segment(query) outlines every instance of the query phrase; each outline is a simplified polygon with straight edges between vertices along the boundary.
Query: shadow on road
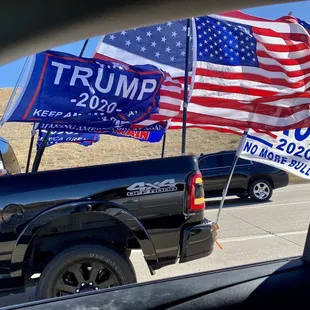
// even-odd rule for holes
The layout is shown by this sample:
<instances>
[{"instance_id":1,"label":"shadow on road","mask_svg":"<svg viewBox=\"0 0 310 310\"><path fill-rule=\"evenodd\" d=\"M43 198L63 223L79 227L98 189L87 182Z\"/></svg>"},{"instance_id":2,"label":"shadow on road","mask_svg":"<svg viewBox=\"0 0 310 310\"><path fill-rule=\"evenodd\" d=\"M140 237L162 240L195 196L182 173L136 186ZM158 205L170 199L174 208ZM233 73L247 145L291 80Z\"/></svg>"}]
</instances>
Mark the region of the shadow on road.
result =
<instances>
[{"instance_id":1,"label":"shadow on road","mask_svg":"<svg viewBox=\"0 0 310 310\"><path fill-rule=\"evenodd\" d=\"M254 205L259 207L260 206L266 206L266 204L269 204L274 202L271 200L267 202L263 203L256 202L249 198L245 199L242 199L234 197L229 197L225 199L225 202L223 208L232 207L240 207L244 206L245 207ZM206 201L206 210L211 209L216 209L219 207L221 199L215 198L213 199L211 198Z\"/></svg>"},{"instance_id":2,"label":"shadow on road","mask_svg":"<svg viewBox=\"0 0 310 310\"><path fill-rule=\"evenodd\" d=\"M8 293L8 295L4 293L2 296L0 292L0 308L8 306L13 306L19 304L30 302L35 300L35 292L36 288L34 287L28 287L25 292L12 291L9 295Z\"/></svg>"}]
</instances>

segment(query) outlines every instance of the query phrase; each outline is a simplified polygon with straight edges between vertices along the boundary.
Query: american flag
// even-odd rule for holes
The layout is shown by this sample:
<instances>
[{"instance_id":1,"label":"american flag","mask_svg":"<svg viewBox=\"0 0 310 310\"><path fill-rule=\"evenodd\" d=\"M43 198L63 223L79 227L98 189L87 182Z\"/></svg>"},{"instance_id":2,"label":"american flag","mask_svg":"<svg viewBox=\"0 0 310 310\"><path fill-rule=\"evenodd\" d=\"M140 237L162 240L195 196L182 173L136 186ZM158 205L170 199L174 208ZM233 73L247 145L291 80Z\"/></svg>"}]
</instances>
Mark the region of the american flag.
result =
<instances>
[{"instance_id":1,"label":"american flag","mask_svg":"<svg viewBox=\"0 0 310 310\"><path fill-rule=\"evenodd\" d=\"M116 60L133 65L140 65L149 64L154 65L167 72L174 78L184 78L185 65L186 25L186 20L178 20L161 24L128 30L103 36L100 40L95 52L94 58L105 60ZM189 61L190 66L192 63L192 52Z\"/></svg>"},{"instance_id":2,"label":"american flag","mask_svg":"<svg viewBox=\"0 0 310 310\"><path fill-rule=\"evenodd\" d=\"M136 28L103 36L100 40L95 52L94 58L106 60L118 61L133 65L152 64L169 73L173 79L171 79L164 84L162 92L164 92L164 102L161 100L159 105L160 109L158 114L153 114L150 119L138 124L145 126L151 125L157 122L163 121L178 115L180 111L180 105L175 104L176 94L178 99L182 98L183 92L177 85L179 81L183 87L185 71L186 38L187 24L186 20L178 20L146 27ZM192 57L193 53L193 44L192 36L190 36L190 45L189 70L191 75L193 61Z\"/></svg>"},{"instance_id":3,"label":"american flag","mask_svg":"<svg viewBox=\"0 0 310 310\"><path fill-rule=\"evenodd\" d=\"M309 112L310 95L309 91L310 79L310 53L309 24L291 16L282 17L276 20L269 20L248 15L238 11L216 15L205 16L193 19L193 54L192 58L193 76L193 85L191 101L188 107L187 126L209 129L221 126L243 128L255 128L268 131L275 131L310 126ZM156 53L163 53L167 61L181 50L167 50L167 44L172 46L171 40L164 40L159 36L155 43L162 42L166 45L155 45L160 49L146 58L141 58L141 53L151 50L152 44L151 40L132 50L126 49L126 42L107 53L107 38L100 44L95 57L103 54L130 64L152 63L149 59L158 64ZM169 128L182 128L182 111L173 119ZM145 31L144 37L149 36L145 27L131 31L130 35L137 31ZM135 45L143 39L140 34L135 37ZM178 72L172 76L179 78L182 71ZM177 21L181 25L186 21ZM171 73L169 68L162 68ZM181 46L185 43L185 35ZM115 40L112 33L111 41ZM165 39L172 39L165 35ZM143 51L143 46L148 49ZM165 61L165 66L170 62ZM178 62L182 63L181 57Z\"/></svg>"},{"instance_id":4,"label":"american flag","mask_svg":"<svg viewBox=\"0 0 310 310\"><path fill-rule=\"evenodd\" d=\"M196 71L191 102L188 108L187 120L189 127L209 128L213 125L245 128L249 127L272 131L309 126L310 80L310 71L309 24L290 16L284 17L274 21L255 17L238 12L230 12L224 14L195 18L197 34L197 54ZM172 128L181 128L182 113L170 123Z\"/></svg>"}]
</instances>

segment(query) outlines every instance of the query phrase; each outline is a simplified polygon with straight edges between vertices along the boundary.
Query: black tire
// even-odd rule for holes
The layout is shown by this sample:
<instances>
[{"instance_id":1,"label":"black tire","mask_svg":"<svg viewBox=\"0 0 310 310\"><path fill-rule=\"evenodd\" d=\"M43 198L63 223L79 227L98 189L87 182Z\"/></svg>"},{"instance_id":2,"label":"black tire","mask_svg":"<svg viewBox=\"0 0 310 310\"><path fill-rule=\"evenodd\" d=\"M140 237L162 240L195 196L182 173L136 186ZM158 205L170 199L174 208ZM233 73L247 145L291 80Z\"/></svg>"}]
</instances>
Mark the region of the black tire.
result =
<instances>
[{"instance_id":1,"label":"black tire","mask_svg":"<svg viewBox=\"0 0 310 310\"><path fill-rule=\"evenodd\" d=\"M236 196L239 197L241 199L246 199L250 196L247 194L240 194Z\"/></svg>"},{"instance_id":2,"label":"black tire","mask_svg":"<svg viewBox=\"0 0 310 310\"><path fill-rule=\"evenodd\" d=\"M126 249L125 252L126 256L129 258L131 254L132 250L130 249Z\"/></svg>"},{"instance_id":3,"label":"black tire","mask_svg":"<svg viewBox=\"0 0 310 310\"><path fill-rule=\"evenodd\" d=\"M136 283L136 277L134 269L128 257L118 250L98 245L88 245L87 244L72 247L63 251L53 258L51 262L45 267L40 277L36 292L36 298L41 299L50 298L89 291L107 288L108 287L122 285L132 283Z\"/></svg>"},{"instance_id":4,"label":"black tire","mask_svg":"<svg viewBox=\"0 0 310 310\"><path fill-rule=\"evenodd\" d=\"M269 201L273 193L273 189L272 186L269 181L263 179L259 179L252 182L249 188L249 194L252 200L256 201L257 202L264 202ZM261 187L261 191L260 189Z\"/></svg>"}]
</instances>

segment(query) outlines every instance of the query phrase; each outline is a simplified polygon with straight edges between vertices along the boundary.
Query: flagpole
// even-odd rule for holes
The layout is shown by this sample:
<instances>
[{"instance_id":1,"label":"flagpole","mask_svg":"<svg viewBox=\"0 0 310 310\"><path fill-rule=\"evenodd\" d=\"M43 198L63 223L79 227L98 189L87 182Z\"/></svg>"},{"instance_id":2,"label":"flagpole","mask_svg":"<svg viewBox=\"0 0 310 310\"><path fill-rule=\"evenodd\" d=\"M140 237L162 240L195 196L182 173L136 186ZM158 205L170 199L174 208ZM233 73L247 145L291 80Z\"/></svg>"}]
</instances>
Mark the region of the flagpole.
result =
<instances>
[{"instance_id":1,"label":"flagpole","mask_svg":"<svg viewBox=\"0 0 310 310\"><path fill-rule=\"evenodd\" d=\"M183 111L183 115L182 134L182 142L181 155L185 155L186 145L186 129L187 117L188 97L188 80L189 60L190 40L190 19L187 19L186 30L186 48L185 53L186 51L185 58L185 66L184 87L184 92Z\"/></svg>"},{"instance_id":2,"label":"flagpole","mask_svg":"<svg viewBox=\"0 0 310 310\"><path fill-rule=\"evenodd\" d=\"M164 158L165 149L166 139L166 133L165 131L163 138L162 149L161 158Z\"/></svg>"},{"instance_id":3,"label":"flagpole","mask_svg":"<svg viewBox=\"0 0 310 310\"><path fill-rule=\"evenodd\" d=\"M30 163L32 152L34 141L34 140L36 133L35 123L34 122L33 127L31 131L31 137L29 147L27 160L26 169L26 173L30 172L29 171Z\"/></svg>"},{"instance_id":4,"label":"flagpole","mask_svg":"<svg viewBox=\"0 0 310 310\"><path fill-rule=\"evenodd\" d=\"M41 161L42 157L50 136L51 132L51 130L49 130L45 136L39 149L37 152L33 163L32 172L37 172ZM78 57L82 57L88 44L89 40L90 39L86 39L84 42L84 43Z\"/></svg>"},{"instance_id":5,"label":"flagpole","mask_svg":"<svg viewBox=\"0 0 310 310\"><path fill-rule=\"evenodd\" d=\"M245 144L249 129L246 129L243 133L242 137L238 146L231 168L230 173L227 179L222 193L222 197L219 208L216 220L216 222L214 223L218 224L221 212L224 205L224 203L229 187L238 159L242 151Z\"/></svg>"}]
</instances>

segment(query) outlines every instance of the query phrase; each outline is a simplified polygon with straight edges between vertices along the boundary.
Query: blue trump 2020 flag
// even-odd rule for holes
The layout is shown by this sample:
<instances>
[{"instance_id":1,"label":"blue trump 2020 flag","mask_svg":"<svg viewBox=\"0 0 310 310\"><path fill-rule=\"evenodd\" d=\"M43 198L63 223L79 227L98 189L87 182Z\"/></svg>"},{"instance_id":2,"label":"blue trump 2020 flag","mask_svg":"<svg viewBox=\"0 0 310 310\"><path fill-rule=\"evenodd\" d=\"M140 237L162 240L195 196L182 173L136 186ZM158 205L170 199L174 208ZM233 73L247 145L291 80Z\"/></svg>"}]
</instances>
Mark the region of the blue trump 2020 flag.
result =
<instances>
[{"instance_id":1,"label":"blue trump 2020 flag","mask_svg":"<svg viewBox=\"0 0 310 310\"><path fill-rule=\"evenodd\" d=\"M65 131L52 131L50 134L46 147L51 146L60 143L67 143L69 142L73 143L77 143L84 146L89 146L99 141L100 138L98 134L88 133L65 132L63 132ZM39 130L39 133L37 143L37 149L39 149L48 131L44 130Z\"/></svg>"},{"instance_id":2,"label":"blue trump 2020 flag","mask_svg":"<svg viewBox=\"0 0 310 310\"><path fill-rule=\"evenodd\" d=\"M121 128L115 129L111 132L108 132L107 134L119 137L126 137L133 138L137 140L142 141L153 143L160 142L167 129L167 124L163 125L158 123L147 127L141 128L131 129Z\"/></svg>"},{"instance_id":3,"label":"blue trump 2020 flag","mask_svg":"<svg viewBox=\"0 0 310 310\"><path fill-rule=\"evenodd\" d=\"M46 51L35 56L33 65L28 82L24 89L20 92L19 97L3 121L34 122L43 122L62 123L69 119L71 123L82 122L86 124L94 122L99 123L101 128L114 128L116 123L135 124L147 119L153 114L159 112L160 92L161 85L167 74L152 65L131 66L109 61L103 61L94 59L77 57L69 54L51 51Z\"/></svg>"},{"instance_id":4,"label":"blue trump 2020 flag","mask_svg":"<svg viewBox=\"0 0 310 310\"><path fill-rule=\"evenodd\" d=\"M126 137L133 138L137 140L142 141L153 143L161 141L167 129L167 123L158 123L149 126L136 128L116 127L111 130L104 130L98 131L98 128L94 127L95 128L80 125L79 123L75 124L71 124L65 122L60 124L48 123L38 123L37 127L39 130L40 145L46 133L50 129L51 133L48 146L58 143L65 142L76 142L91 141L96 142L100 139L98 133L103 134L111 135L119 137Z\"/></svg>"},{"instance_id":5,"label":"blue trump 2020 flag","mask_svg":"<svg viewBox=\"0 0 310 310\"><path fill-rule=\"evenodd\" d=\"M112 135L118 137L122 137L133 138L140 141L152 143L160 142L167 128L167 124L163 125L158 123L159 124L152 125L145 128L138 128L134 129L124 128L116 128L112 131L108 131L102 134ZM99 141L100 138L100 134L81 132L73 132L61 131L57 130L52 132L51 130L46 147L61 143L69 143L67 142L77 143L84 146L89 146ZM39 133L37 143L37 150L39 149L48 131L44 129L39 129Z\"/></svg>"}]
</instances>

